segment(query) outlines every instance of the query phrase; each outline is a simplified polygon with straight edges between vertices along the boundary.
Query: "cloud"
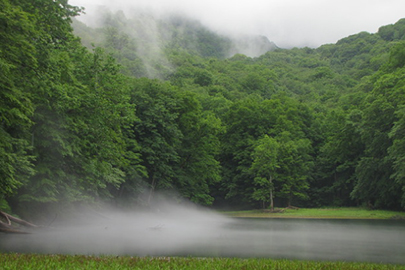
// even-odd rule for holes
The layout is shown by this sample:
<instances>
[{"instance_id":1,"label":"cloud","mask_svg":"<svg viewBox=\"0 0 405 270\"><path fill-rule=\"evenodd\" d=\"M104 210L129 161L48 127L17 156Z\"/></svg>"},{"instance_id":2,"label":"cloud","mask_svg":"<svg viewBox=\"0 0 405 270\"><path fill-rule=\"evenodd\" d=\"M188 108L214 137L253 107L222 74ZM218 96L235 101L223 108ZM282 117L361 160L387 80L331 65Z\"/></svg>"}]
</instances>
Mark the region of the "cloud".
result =
<instances>
[{"instance_id":1,"label":"cloud","mask_svg":"<svg viewBox=\"0 0 405 270\"><path fill-rule=\"evenodd\" d=\"M103 5L115 10L148 9L160 14L168 12L180 12L200 21L205 25L216 31L229 34L247 34L264 35L281 47L301 47L305 46L316 47L326 43L334 43L347 36L363 31L374 33L381 26L394 23L405 16L405 1L401 0L283 0L195 0L70 0L71 4L85 7L89 14L95 11L97 6Z\"/></svg>"}]
</instances>

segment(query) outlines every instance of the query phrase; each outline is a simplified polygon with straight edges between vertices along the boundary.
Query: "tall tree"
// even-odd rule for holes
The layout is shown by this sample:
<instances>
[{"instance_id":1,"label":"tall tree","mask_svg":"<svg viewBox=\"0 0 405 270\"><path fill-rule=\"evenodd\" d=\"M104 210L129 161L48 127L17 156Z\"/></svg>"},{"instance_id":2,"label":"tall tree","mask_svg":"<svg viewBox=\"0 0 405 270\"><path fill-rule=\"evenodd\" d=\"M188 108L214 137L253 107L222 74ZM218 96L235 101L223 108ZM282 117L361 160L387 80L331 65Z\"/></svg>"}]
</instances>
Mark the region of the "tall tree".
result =
<instances>
[{"instance_id":1,"label":"tall tree","mask_svg":"<svg viewBox=\"0 0 405 270\"><path fill-rule=\"evenodd\" d=\"M219 134L221 134L223 129L221 121L211 113L203 113L201 106L194 93L186 92L182 92L180 96L179 109L179 120L178 118L179 127L183 135L182 141L177 150L180 158L179 166L176 169L176 182L181 194L192 201L198 203L208 205L212 204L213 198L210 194L210 186L220 180L220 168L217 156L219 153Z\"/></svg>"},{"instance_id":2,"label":"tall tree","mask_svg":"<svg viewBox=\"0 0 405 270\"><path fill-rule=\"evenodd\" d=\"M174 168L179 164L180 158L177 149L181 143L183 135L178 125L178 116L179 118L177 92L169 84L161 83L155 80L141 79L134 80L131 86L131 103L136 104L136 114L137 118L133 124L132 131L139 144L142 164L146 168L147 176L147 183L150 189L146 203L150 203L153 197L154 191L160 189L169 189L173 188L173 182L176 175Z\"/></svg>"},{"instance_id":3,"label":"tall tree","mask_svg":"<svg viewBox=\"0 0 405 270\"><path fill-rule=\"evenodd\" d=\"M270 207L271 211L274 211L274 203L275 187L274 182L276 178L278 180L279 173L278 170L280 168L279 159L280 144L273 138L269 137L268 135L264 135L264 137L258 140L252 154L253 162L249 170L255 175L254 184L256 187L252 195L253 199L263 201L263 205L264 207L264 202L268 200L270 203Z\"/></svg>"},{"instance_id":4,"label":"tall tree","mask_svg":"<svg viewBox=\"0 0 405 270\"><path fill-rule=\"evenodd\" d=\"M31 14L24 12L21 8L7 0L1 0L0 3L0 176L0 201L4 195L10 195L13 191L23 183L32 172L30 149L30 142L31 138L29 131L32 124L31 118L33 111L33 106L28 89L31 87L29 80L34 76L37 63L35 56L36 50L31 41L36 37L36 31L34 27L35 19Z\"/></svg>"},{"instance_id":5,"label":"tall tree","mask_svg":"<svg viewBox=\"0 0 405 270\"><path fill-rule=\"evenodd\" d=\"M311 143L308 139L298 139L292 138L290 133L287 130L278 135L277 139L280 145L279 166L280 166L279 175L280 189L278 195L287 199L287 206L291 208L293 199L297 198L302 199L308 199L306 192L309 187L308 178L313 165L312 158L310 154L312 150Z\"/></svg>"}]
</instances>

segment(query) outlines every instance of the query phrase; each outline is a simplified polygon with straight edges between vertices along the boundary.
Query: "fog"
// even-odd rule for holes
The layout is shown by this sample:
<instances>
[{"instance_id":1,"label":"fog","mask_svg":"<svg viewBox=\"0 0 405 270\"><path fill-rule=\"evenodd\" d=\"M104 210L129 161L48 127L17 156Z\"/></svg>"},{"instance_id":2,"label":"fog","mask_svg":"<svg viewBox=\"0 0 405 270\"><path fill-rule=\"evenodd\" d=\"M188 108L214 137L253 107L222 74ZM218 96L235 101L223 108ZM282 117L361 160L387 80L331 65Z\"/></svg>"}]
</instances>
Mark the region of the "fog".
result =
<instances>
[{"instance_id":1,"label":"fog","mask_svg":"<svg viewBox=\"0 0 405 270\"><path fill-rule=\"evenodd\" d=\"M173 12L185 14L190 17L198 20L211 29L220 33L235 35L258 35L265 36L278 46L284 48L309 46L310 47L317 47L323 44L336 42L340 39L364 31L372 33L377 32L380 26L394 23L405 16L405 1L401 0L310 0L306 1L294 0L246 0L232 1L226 0L218 1L210 0L200 1L178 0L71 0L69 2L73 5L85 7L87 15L83 15L80 19L88 23L92 21L91 17L95 14L100 6L104 6L113 10L121 10L128 12L143 10L160 14L164 14Z\"/></svg>"},{"instance_id":2,"label":"fog","mask_svg":"<svg viewBox=\"0 0 405 270\"><path fill-rule=\"evenodd\" d=\"M128 212L84 210L78 212L68 220L57 218L50 227L35 231L27 235L12 235L0 233L0 252L22 252L60 254L109 255L154 256L238 257L256 257L339 261L363 261L405 264L405 220L319 220L291 219L260 219L230 218L203 208L192 205L165 202L147 211L126 211Z\"/></svg>"},{"instance_id":3,"label":"fog","mask_svg":"<svg viewBox=\"0 0 405 270\"><path fill-rule=\"evenodd\" d=\"M66 213L62 216L56 218L49 227L47 226L32 231L28 234L18 235L9 235L0 233L0 251L30 252L41 253L83 254L94 255L105 254L146 256L151 255L171 255L184 252L191 246L221 237L221 231L230 219L209 210L190 204L180 204L166 201L154 206L153 209L136 211L108 210L81 209L76 211L67 218Z\"/></svg>"}]
</instances>

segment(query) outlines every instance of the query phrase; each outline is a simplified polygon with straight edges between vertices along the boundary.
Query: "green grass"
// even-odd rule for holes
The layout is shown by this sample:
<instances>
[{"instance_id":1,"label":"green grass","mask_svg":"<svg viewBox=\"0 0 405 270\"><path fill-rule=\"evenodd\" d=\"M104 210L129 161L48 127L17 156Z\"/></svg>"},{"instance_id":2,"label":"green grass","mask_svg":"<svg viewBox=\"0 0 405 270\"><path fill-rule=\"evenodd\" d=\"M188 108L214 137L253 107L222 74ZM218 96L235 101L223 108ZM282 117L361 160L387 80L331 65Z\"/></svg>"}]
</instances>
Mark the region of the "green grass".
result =
<instances>
[{"instance_id":1,"label":"green grass","mask_svg":"<svg viewBox=\"0 0 405 270\"><path fill-rule=\"evenodd\" d=\"M261 210L238 211L228 212L223 212L223 214L234 217L243 217L278 218L322 218L345 219L405 219L405 212L392 211L382 210L370 210L363 208L352 207L350 208L303 208L296 210L291 209L287 209L282 213L273 213L265 212Z\"/></svg>"},{"instance_id":2,"label":"green grass","mask_svg":"<svg viewBox=\"0 0 405 270\"><path fill-rule=\"evenodd\" d=\"M106 256L62 255L15 254L0 254L0 269L3 270L25 269L29 270L36 269L50 269L54 270L61 269L93 269L102 270L147 269L193 269L197 270L202 269L294 269L376 269L405 269L404 265L366 263L334 262L300 261L292 260L256 259L222 258L201 258L159 257L134 257L124 256L120 257Z\"/></svg>"}]
</instances>

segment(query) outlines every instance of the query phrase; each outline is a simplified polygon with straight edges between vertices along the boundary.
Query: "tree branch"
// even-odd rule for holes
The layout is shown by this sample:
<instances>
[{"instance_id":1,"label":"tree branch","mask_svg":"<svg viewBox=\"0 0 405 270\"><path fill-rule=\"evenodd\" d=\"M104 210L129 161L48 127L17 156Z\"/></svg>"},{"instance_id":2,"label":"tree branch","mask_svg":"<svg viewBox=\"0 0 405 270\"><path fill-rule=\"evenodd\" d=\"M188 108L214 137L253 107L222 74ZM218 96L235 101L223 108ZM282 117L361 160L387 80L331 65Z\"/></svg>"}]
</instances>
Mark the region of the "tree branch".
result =
<instances>
[{"instance_id":1,"label":"tree branch","mask_svg":"<svg viewBox=\"0 0 405 270\"><path fill-rule=\"evenodd\" d=\"M16 217L10 215L2 211L0 211L0 217L3 217L6 221L7 222L2 222L4 221L0 220L0 232L9 233L14 233L27 234L30 232L27 232L13 226L12 222L21 225L25 227L35 228L39 227L36 225Z\"/></svg>"}]
</instances>

